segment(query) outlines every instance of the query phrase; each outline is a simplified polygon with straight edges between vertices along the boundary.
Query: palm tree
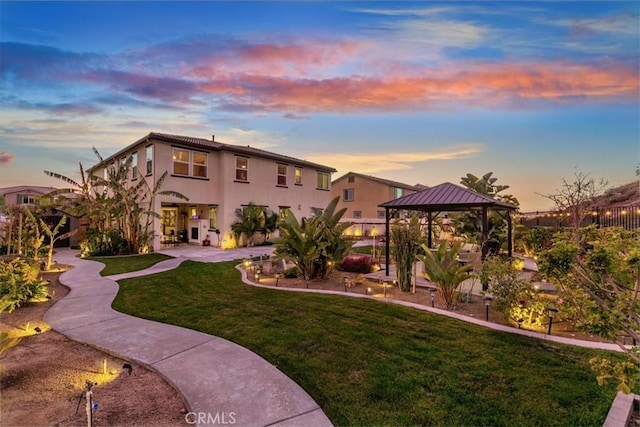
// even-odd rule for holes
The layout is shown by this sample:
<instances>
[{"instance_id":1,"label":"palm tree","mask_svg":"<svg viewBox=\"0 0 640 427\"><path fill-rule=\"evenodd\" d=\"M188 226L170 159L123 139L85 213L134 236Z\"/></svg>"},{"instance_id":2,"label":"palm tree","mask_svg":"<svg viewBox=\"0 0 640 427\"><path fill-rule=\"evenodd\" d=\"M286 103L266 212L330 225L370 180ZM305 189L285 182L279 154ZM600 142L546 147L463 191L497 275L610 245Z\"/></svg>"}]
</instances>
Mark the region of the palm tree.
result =
<instances>
[{"instance_id":1,"label":"palm tree","mask_svg":"<svg viewBox=\"0 0 640 427\"><path fill-rule=\"evenodd\" d=\"M244 235L247 239L247 246L253 246L253 237L257 232L265 233L265 209L262 205L257 205L253 202L249 202L247 206L242 207L235 210L236 221L233 222L230 227L236 241L239 242L241 236Z\"/></svg>"},{"instance_id":2,"label":"palm tree","mask_svg":"<svg viewBox=\"0 0 640 427\"><path fill-rule=\"evenodd\" d=\"M336 212L336 208L340 197L335 197L322 212L309 219L303 219L300 223L291 211L287 210L285 218L280 224L281 236L276 243L275 258L288 260L294 263L303 276L326 278L337 264L341 263L352 247L353 243L342 238L342 233L353 224L351 222L339 222L346 211L346 207Z\"/></svg>"},{"instance_id":3,"label":"palm tree","mask_svg":"<svg viewBox=\"0 0 640 427\"><path fill-rule=\"evenodd\" d=\"M425 244L421 245L425 255L418 255L417 258L424 263L425 268L424 277L436 285L440 300L446 309L452 309L455 303L455 293L459 285L470 276L468 272L473 268L470 264L462 265L456 260L463 243L459 242L450 247L448 241L443 241L434 253Z\"/></svg>"}]
</instances>

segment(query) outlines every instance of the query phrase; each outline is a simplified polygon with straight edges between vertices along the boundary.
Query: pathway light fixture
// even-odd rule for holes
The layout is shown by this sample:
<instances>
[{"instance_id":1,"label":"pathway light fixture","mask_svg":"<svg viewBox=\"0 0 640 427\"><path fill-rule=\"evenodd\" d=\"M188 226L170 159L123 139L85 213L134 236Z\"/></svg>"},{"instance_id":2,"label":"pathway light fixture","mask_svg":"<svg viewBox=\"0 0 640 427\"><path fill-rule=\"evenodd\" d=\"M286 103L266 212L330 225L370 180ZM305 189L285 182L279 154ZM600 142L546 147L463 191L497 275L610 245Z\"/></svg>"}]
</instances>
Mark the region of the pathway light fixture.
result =
<instances>
[{"instance_id":1,"label":"pathway light fixture","mask_svg":"<svg viewBox=\"0 0 640 427\"><path fill-rule=\"evenodd\" d=\"M493 300L493 295L489 293L488 293L484 295L485 311L485 320L488 321L489 321L489 309L491 304L492 298Z\"/></svg>"},{"instance_id":2,"label":"pathway light fixture","mask_svg":"<svg viewBox=\"0 0 640 427\"><path fill-rule=\"evenodd\" d=\"M551 306L546 308L547 314L549 318L548 335L551 335L552 326L553 320L555 316L558 312L559 310L556 308Z\"/></svg>"}]
</instances>

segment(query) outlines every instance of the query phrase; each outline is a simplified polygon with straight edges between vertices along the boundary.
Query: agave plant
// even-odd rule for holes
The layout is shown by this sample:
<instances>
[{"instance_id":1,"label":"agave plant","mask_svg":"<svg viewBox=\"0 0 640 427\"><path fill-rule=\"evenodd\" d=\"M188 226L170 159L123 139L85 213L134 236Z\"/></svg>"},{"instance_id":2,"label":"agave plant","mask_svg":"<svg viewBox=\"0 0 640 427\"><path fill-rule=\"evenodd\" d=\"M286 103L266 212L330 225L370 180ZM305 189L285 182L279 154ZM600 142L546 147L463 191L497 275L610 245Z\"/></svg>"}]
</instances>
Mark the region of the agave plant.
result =
<instances>
[{"instance_id":1,"label":"agave plant","mask_svg":"<svg viewBox=\"0 0 640 427\"><path fill-rule=\"evenodd\" d=\"M437 251L432 251L425 245L421 245L424 251L424 255L418 255L417 258L424 263L425 268L424 277L436 285L440 300L446 309L453 308L455 301L455 293L460 283L467 279L469 276L468 272L473 268L470 264L462 265L457 261L457 257L462 247L462 243L460 242L450 246L447 241L443 241L439 246Z\"/></svg>"}]
</instances>

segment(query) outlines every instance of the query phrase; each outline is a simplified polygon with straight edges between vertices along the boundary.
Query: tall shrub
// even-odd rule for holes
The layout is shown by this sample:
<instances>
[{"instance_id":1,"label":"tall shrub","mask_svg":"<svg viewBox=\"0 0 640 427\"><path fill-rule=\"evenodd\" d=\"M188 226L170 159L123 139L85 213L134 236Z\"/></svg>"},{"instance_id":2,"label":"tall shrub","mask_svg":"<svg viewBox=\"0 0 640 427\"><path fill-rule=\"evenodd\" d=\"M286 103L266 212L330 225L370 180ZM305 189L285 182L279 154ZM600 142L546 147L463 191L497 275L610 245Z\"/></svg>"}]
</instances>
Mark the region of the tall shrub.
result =
<instances>
[{"instance_id":1,"label":"tall shrub","mask_svg":"<svg viewBox=\"0 0 640 427\"><path fill-rule=\"evenodd\" d=\"M455 293L460 283L469 278L468 272L474 267L470 264L462 265L456 260L459 252L462 247L461 241L450 247L447 241L443 241L439 246L437 251L432 251L425 245L421 246L424 250L424 255L418 255L418 259L424 263L425 269L424 277L435 284L441 301L445 308L449 309L454 307L455 302Z\"/></svg>"},{"instance_id":2,"label":"tall shrub","mask_svg":"<svg viewBox=\"0 0 640 427\"><path fill-rule=\"evenodd\" d=\"M390 231L392 248L391 254L395 263L397 280L400 290L407 293L411 290L412 276L414 264L418 250L424 239L420 228L420 224L417 217L413 216L408 220L397 220L392 226Z\"/></svg>"},{"instance_id":3,"label":"tall shrub","mask_svg":"<svg viewBox=\"0 0 640 427\"><path fill-rule=\"evenodd\" d=\"M0 259L0 313L6 310L11 312L24 303L32 299L47 296L46 282L39 278L40 270L39 263L17 257L12 259Z\"/></svg>"}]
</instances>

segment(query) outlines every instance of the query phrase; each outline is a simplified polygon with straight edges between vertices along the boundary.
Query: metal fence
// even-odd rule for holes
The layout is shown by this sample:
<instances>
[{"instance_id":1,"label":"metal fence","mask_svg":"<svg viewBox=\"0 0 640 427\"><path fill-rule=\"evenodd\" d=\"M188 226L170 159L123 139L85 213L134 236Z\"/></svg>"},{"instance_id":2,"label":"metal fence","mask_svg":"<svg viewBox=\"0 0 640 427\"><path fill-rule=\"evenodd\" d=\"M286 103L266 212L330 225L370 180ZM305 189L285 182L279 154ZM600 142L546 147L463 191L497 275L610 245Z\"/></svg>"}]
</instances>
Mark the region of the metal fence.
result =
<instances>
[{"instance_id":1,"label":"metal fence","mask_svg":"<svg viewBox=\"0 0 640 427\"><path fill-rule=\"evenodd\" d=\"M622 227L627 230L636 230L640 229L640 205L623 207L610 207L594 209L582 221L582 226L593 224L603 227ZM570 227L573 223L571 213L555 211L537 211L533 212L521 213L519 220L520 224L530 227L546 226L549 227Z\"/></svg>"}]
</instances>

